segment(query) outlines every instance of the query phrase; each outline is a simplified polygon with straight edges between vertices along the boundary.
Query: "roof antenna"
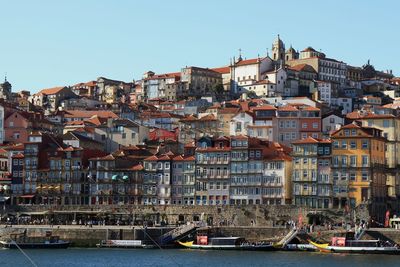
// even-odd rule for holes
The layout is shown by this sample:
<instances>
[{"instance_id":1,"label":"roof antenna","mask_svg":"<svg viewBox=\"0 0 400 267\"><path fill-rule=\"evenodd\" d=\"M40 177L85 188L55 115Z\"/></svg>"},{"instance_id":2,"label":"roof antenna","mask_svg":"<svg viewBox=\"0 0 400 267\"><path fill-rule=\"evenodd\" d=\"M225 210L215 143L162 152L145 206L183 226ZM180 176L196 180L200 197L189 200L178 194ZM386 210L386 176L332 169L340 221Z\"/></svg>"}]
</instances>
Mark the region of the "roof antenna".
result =
<instances>
[{"instance_id":1,"label":"roof antenna","mask_svg":"<svg viewBox=\"0 0 400 267\"><path fill-rule=\"evenodd\" d=\"M267 52L267 57L269 57L269 50L270 49L266 48Z\"/></svg>"}]
</instances>

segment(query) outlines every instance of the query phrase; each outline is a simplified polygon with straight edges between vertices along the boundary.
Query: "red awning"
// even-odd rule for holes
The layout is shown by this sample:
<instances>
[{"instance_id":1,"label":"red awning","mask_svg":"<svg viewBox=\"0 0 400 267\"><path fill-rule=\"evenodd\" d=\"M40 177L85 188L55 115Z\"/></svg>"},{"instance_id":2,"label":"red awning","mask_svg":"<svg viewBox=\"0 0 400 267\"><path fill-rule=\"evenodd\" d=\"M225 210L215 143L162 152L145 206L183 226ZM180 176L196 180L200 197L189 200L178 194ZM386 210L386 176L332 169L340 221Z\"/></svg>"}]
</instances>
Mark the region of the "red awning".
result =
<instances>
[{"instance_id":1,"label":"red awning","mask_svg":"<svg viewBox=\"0 0 400 267\"><path fill-rule=\"evenodd\" d=\"M36 195L21 195L23 196L19 196L22 198L32 198Z\"/></svg>"}]
</instances>

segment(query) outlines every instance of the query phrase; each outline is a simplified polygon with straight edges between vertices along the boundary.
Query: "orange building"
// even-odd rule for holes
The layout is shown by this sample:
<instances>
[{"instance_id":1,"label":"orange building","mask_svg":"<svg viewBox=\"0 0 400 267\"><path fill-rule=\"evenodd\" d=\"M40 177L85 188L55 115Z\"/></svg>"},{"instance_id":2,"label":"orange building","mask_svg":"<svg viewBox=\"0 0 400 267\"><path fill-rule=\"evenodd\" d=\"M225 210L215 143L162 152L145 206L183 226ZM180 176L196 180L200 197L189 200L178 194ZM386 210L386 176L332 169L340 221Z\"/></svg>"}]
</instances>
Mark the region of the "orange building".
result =
<instances>
[{"instance_id":1,"label":"orange building","mask_svg":"<svg viewBox=\"0 0 400 267\"><path fill-rule=\"evenodd\" d=\"M371 214L379 221L383 222L384 214L386 210L387 193L385 168L386 170L385 148L387 140L382 135L382 131L376 128L359 126L355 122L344 126L332 133L331 137L332 141L332 166L333 188L334 196L333 201L334 207L344 208L349 207L354 207L360 204L368 204Z\"/></svg>"}]
</instances>

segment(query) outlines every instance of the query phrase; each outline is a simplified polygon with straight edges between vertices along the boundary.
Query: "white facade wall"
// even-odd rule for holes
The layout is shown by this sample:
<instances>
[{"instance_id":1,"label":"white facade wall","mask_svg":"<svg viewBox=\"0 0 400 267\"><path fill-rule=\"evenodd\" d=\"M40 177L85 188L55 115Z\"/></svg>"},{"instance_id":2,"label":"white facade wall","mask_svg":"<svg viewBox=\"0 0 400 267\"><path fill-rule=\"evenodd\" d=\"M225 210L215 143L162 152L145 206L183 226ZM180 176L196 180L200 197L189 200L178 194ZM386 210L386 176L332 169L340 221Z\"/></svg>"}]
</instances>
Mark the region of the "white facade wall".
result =
<instances>
[{"instance_id":1,"label":"white facade wall","mask_svg":"<svg viewBox=\"0 0 400 267\"><path fill-rule=\"evenodd\" d=\"M253 123L253 117L249 115L249 114L245 112L242 112L233 117L230 123L230 135L234 136L237 135L247 135L248 125L252 125Z\"/></svg>"},{"instance_id":2,"label":"white facade wall","mask_svg":"<svg viewBox=\"0 0 400 267\"><path fill-rule=\"evenodd\" d=\"M332 90L332 86L331 83L327 82L318 82L318 86L319 98L320 100L325 102L331 105Z\"/></svg>"},{"instance_id":3,"label":"white facade wall","mask_svg":"<svg viewBox=\"0 0 400 267\"><path fill-rule=\"evenodd\" d=\"M340 127L344 125L344 118L342 118L333 114L331 115L326 117L322 119L322 131L324 134L328 134L333 131L340 129Z\"/></svg>"}]
</instances>

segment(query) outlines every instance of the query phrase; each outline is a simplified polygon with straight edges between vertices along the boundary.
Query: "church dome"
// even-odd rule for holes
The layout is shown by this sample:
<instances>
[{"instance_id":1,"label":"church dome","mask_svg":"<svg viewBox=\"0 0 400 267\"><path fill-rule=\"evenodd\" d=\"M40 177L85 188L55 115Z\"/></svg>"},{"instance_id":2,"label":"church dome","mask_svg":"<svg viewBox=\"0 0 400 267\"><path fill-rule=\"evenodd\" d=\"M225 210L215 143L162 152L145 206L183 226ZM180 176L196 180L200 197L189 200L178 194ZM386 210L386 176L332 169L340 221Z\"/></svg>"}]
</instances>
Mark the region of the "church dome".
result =
<instances>
[{"instance_id":1,"label":"church dome","mask_svg":"<svg viewBox=\"0 0 400 267\"><path fill-rule=\"evenodd\" d=\"M290 47L286 52L287 53L296 53L295 49L291 46Z\"/></svg>"}]
</instances>

